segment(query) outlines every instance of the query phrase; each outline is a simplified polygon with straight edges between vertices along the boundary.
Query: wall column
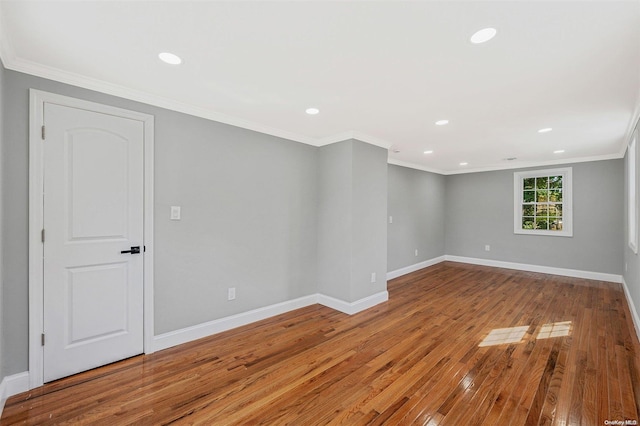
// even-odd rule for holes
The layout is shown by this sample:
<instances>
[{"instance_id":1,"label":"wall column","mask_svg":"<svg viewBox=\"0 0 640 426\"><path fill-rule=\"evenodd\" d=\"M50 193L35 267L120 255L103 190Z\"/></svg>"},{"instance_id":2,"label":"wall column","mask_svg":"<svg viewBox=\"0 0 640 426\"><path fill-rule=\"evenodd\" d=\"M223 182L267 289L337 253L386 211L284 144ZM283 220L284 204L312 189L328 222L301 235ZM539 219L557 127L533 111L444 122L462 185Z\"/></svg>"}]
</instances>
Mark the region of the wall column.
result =
<instances>
[{"instance_id":1,"label":"wall column","mask_svg":"<svg viewBox=\"0 0 640 426\"><path fill-rule=\"evenodd\" d=\"M352 305L372 296L378 300L386 300L387 242L387 150L353 139L321 147L319 153L318 271L318 293ZM375 273L375 282L371 281ZM368 307L366 303L362 307Z\"/></svg>"}]
</instances>

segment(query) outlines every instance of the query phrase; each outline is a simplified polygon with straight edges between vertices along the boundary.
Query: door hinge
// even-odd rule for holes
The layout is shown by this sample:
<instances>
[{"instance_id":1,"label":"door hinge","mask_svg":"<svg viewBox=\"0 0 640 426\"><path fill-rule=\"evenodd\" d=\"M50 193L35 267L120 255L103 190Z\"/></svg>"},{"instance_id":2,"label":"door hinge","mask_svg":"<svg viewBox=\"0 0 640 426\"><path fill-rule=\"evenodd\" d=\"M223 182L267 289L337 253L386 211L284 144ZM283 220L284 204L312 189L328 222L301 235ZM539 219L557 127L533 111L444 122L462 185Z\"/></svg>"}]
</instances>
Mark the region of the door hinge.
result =
<instances>
[{"instance_id":1,"label":"door hinge","mask_svg":"<svg viewBox=\"0 0 640 426\"><path fill-rule=\"evenodd\" d=\"M44 243L45 241L45 231L46 230L42 229L41 234L41 242Z\"/></svg>"},{"instance_id":2,"label":"door hinge","mask_svg":"<svg viewBox=\"0 0 640 426\"><path fill-rule=\"evenodd\" d=\"M45 140L45 127L46 126L42 125L41 130L41 136L42 140Z\"/></svg>"},{"instance_id":3,"label":"door hinge","mask_svg":"<svg viewBox=\"0 0 640 426\"><path fill-rule=\"evenodd\" d=\"M41 345L44 346L45 344L45 335L43 332L41 335Z\"/></svg>"}]
</instances>

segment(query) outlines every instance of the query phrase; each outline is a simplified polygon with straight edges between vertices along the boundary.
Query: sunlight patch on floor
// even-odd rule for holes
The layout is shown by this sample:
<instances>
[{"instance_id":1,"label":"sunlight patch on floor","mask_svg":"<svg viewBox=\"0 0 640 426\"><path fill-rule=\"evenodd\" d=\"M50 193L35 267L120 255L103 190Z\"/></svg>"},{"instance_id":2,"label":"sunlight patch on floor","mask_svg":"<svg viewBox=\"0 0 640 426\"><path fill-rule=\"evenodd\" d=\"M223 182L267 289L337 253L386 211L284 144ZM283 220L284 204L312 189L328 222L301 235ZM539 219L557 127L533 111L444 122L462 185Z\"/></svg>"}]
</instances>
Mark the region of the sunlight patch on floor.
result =
<instances>
[{"instance_id":1,"label":"sunlight patch on floor","mask_svg":"<svg viewBox=\"0 0 640 426\"><path fill-rule=\"evenodd\" d=\"M557 337L568 336L571 332L572 325L571 321L565 321L563 322L555 322L557 323L544 324L541 328L536 338L537 339L543 339Z\"/></svg>"},{"instance_id":2,"label":"sunlight patch on floor","mask_svg":"<svg viewBox=\"0 0 640 426\"><path fill-rule=\"evenodd\" d=\"M519 327L514 327L497 329L493 329L487 336L479 345L479 347L483 347L497 345L512 343L519 343L522 339L529 328L529 326L517 326Z\"/></svg>"},{"instance_id":3,"label":"sunlight patch on floor","mask_svg":"<svg viewBox=\"0 0 640 426\"><path fill-rule=\"evenodd\" d=\"M514 343L520 343L530 326L516 326L518 327L501 328L492 330L478 346L482 347ZM572 328L572 321L564 321L560 322L550 323L542 325L535 339L543 339L568 336L571 334Z\"/></svg>"}]
</instances>

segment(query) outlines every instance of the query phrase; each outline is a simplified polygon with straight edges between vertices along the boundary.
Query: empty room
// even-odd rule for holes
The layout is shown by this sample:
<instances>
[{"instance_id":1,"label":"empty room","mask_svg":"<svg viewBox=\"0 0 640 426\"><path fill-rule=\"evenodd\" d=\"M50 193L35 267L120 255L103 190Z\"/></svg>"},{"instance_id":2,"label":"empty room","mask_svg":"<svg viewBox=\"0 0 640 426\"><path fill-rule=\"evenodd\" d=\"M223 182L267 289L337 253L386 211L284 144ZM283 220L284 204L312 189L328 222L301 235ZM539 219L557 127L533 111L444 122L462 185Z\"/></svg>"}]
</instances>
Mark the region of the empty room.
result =
<instances>
[{"instance_id":1,"label":"empty room","mask_svg":"<svg viewBox=\"0 0 640 426\"><path fill-rule=\"evenodd\" d=\"M209 425L637 425L640 418L640 213L640 1L106 1L0 0L0 424Z\"/></svg>"}]
</instances>

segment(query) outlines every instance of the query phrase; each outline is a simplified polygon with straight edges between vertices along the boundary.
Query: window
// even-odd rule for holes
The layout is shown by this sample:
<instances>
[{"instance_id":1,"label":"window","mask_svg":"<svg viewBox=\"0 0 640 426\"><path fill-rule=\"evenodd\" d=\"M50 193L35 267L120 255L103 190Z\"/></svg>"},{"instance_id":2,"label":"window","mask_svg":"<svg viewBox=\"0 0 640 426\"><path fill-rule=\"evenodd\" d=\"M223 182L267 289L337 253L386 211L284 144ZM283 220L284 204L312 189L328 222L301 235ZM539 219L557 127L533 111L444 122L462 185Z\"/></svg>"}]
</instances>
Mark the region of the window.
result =
<instances>
[{"instance_id":1,"label":"window","mask_svg":"<svg viewBox=\"0 0 640 426\"><path fill-rule=\"evenodd\" d=\"M638 216L637 189L636 188L637 177L636 164L637 156L636 151L637 129L629 145L627 154L628 168L627 167L628 175L628 232L629 246L637 255L638 249L638 228L637 230Z\"/></svg>"},{"instance_id":2,"label":"window","mask_svg":"<svg viewBox=\"0 0 640 426\"><path fill-rule=\"evenodd\" d=\"M572 237L572 168L559 168L561 169L527 171L514 173L514 233L523 234L559 236Z\"/></svg>"}]
</instances>

